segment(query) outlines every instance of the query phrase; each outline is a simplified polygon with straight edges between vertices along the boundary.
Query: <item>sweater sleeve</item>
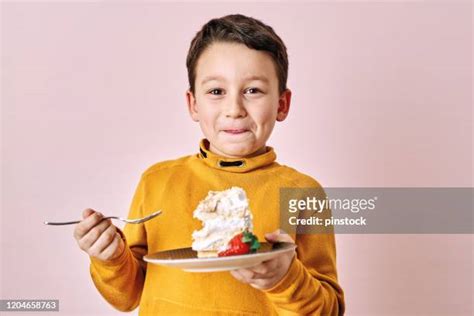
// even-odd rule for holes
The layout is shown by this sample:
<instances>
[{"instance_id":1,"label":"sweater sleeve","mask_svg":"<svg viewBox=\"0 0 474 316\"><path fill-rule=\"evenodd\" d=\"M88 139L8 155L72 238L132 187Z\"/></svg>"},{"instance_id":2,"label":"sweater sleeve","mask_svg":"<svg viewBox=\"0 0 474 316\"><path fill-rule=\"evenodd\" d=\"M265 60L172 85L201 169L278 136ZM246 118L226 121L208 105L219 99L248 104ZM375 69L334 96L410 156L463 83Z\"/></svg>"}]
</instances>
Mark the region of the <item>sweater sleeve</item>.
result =
<instances>
[{"instance_id":1,"label":"sweater sleeve","mask_svg":"<svg viewBox=\"0 0 474 316\"><path fill-rule=\"evenodd\" d=\"M312 315L335 316L344 314L344 295L342 290L337 281L337 275L335 261L335 239L333 234L306 234L296 236L297 253L293 260L287 273L276 285L269 289L265 290L266 295L274 305L279 315Z\"/></svg>"},{"instance_id":2,"label":"sweater sleeve","mask_svg":"<svg viewBox=\"0 0 474 316\"><path fill-rule=\"evenodd\" d=\"M120 256L108 261L104 261L91 257L90 271L93 282L100 293L112 306L121 311L130 311L136 308L139 304L144 283L146 271L146 263L142 258L147 252L147 248L146 233L144 224L126 224L123 231L118 230L125 243L124 250ZM144 190L145 192L144 176L142 176L135 192L130 208L129 217L134 218L143 217Z\"/></svg>"},{"instance_id":3,"label":"sweater sleeve","mask_svg":"<svg viewBox=\"0 0 474 316\"><path fill-rule=\"evenodd\" d=\"M279 315L311 315L334 316L343 315L345 310L344 293L337 280L336 257L336 248L334 232L332 226L324 230L313 229L306 227L301 229L302 233L293 234L297 247L296 254L285 276L271 288L264 290L267 296L274 306ZM325 195L324 191L317 183L315 192L320 198ZM331 217L331 210L326 208L321 217Z\"/></svg>"}]
</instances>

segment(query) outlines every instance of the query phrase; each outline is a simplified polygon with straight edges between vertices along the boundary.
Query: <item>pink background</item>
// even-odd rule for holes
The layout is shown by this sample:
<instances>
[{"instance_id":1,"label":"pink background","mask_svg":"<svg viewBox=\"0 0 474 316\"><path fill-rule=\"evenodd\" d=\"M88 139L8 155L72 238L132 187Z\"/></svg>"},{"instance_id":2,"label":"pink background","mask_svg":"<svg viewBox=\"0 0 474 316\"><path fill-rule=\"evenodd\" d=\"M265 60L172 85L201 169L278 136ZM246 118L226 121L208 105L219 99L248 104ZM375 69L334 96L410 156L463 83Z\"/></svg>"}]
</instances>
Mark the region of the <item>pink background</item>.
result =
<instances>
[{"instance_id":1,"label":"pink background","mask_svg":"<svg viewBox=\"0 0 474 316\"><path fill-rule=\"evenodd\" d=\"M269 144L276 148L279 160L315 177L326 187L371 186L397 187L401 186L472 187L472 3L456 1L315 2L243 3L135 3L105 1L101 3L82 2L2 3L2 83L1 298L54 298L60 300L61 315L119 315L98 294L89 276L87 255L81 252L72 236L73 227L45 227L43 220L66 220L78 218L84 208L93 207L107 214L126 215L136 185L142 171L155 162L196 152L201 133L186 112L184 92L187 87L185 59L190 40L206 20L232 13L243 13L260 19L272 26L287 44L290 60L289 86L293 91L292 111L287 121L277 126ZM473 315L473 235L337 235L339 277L346 294L347 315Z\"/></svg>"}]
</instances>

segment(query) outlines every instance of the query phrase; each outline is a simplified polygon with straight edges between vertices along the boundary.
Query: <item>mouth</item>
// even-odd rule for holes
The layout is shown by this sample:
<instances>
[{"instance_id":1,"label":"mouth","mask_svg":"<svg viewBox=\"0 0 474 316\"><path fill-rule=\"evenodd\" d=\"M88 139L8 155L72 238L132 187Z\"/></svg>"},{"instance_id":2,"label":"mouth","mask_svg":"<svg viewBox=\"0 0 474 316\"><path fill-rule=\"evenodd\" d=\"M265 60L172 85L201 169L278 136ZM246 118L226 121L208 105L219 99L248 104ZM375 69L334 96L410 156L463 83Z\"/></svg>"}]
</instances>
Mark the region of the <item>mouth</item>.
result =
<instances>
[{"instance_id":1,"label":"mouth","mask_svg":"<svg viewBox=\"0 0 474 316\"><path fill-rule=\"evenodd\" d=\"M234 135L242 134L249 131L247 130L249 129L224 129L223 131L226 133Z\"/></svg>"}]
</instances>

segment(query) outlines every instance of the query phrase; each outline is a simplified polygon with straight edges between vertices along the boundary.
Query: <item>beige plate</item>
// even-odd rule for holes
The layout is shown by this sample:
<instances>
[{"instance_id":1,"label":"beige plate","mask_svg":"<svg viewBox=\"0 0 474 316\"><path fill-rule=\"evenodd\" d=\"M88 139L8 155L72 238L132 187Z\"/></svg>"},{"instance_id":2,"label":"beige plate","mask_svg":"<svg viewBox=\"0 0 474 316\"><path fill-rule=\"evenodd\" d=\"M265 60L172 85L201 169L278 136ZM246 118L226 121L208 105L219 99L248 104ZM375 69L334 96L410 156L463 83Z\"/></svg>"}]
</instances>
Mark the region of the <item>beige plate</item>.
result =
<instances>
[{"instance_id":1,"label":"beige plate","mask_svg":"<svg viewBox=\"0 0 474 316\"><path fill-rule=\"evenodd\" d=\"M254 266L281 254L292 251L296 248L296 244L283 242L273 244L264 242L256 253L242 255L211 258L197 258L197 252L189 248L183 248L164 251L144 256L144 261L154 264L180 268L186 271L193 272L211 272L232 270Z\"/></svg>"}]
</instances>

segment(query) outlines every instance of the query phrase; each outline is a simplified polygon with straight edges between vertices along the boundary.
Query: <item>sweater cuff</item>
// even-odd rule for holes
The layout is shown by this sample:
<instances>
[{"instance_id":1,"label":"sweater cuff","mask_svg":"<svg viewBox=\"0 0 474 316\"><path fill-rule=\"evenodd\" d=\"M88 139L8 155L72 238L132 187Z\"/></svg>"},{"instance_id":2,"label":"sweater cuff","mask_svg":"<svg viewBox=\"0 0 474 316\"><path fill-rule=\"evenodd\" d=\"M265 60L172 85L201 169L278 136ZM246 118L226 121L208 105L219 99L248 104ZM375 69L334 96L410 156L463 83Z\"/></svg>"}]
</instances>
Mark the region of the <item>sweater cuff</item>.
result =
<instances>
[{"instance_id":1,"label":"sweater cuff","mask_svg":"<svg viewBox=\"0 0 474 316\"><path fill-rule=\"evenodd\" d=\"M126 260L127 258L128 251L128 247L127 242L125 236L122 231L118 228L117 227L117 231L121 237L124 242L124 248L121 254L117 257L111 260L104 261L93 257L90 257L91 263L94 265L102 266L107 267L114 267L122 265Z\"/></svg>"},{"instance_id":2,"label":"sweater cuff","mask_svg":"<svg viewBox=\"0 0 474 316\"><path fill-rule=\"evenodd\" d=\"M267 289L262 290L268 294L279 294L283 292L287 289L293 284L294 284L297 279L301 269L301 262L297 259L296 254L293 258L293 259L287 272L279 282L272 287Z\"/></svg>"}]
</instances>

